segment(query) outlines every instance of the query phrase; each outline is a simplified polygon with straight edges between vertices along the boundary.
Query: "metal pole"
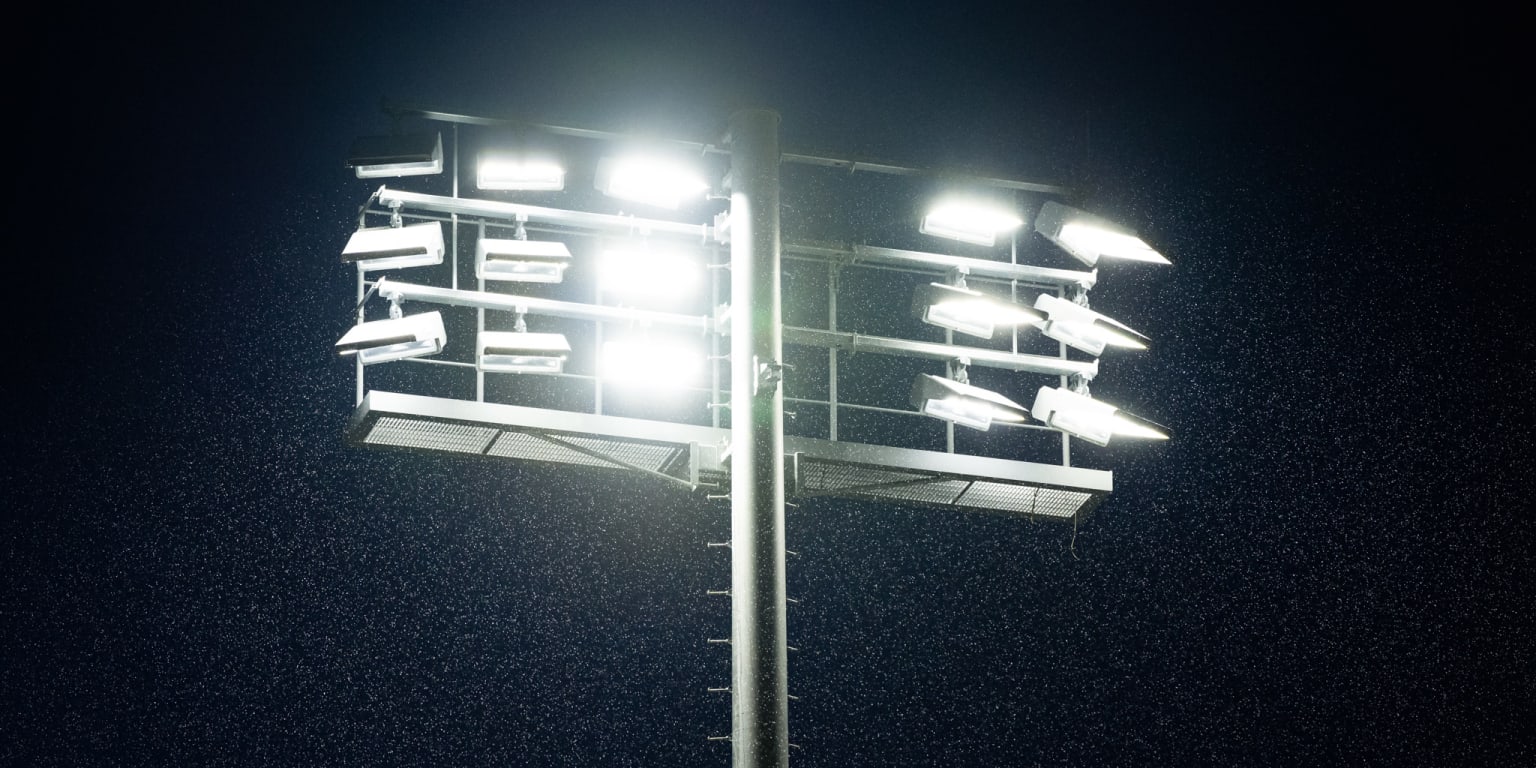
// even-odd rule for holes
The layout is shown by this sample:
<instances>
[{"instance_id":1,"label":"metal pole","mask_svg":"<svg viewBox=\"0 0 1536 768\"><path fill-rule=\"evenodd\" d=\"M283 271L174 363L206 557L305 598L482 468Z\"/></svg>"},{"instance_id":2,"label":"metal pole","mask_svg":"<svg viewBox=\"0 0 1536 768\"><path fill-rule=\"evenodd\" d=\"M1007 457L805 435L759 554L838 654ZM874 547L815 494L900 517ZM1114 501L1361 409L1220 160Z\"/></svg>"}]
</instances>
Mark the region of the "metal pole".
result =
<instances>
[{"instance_id":1,"label":"metal pole","mask_svg":"<svg viewBox=\"0 0 1536 768\"><path fill-rule=\"evenodd\" d=\"M732 675L732 747L734 768L788 768L786 600L784 510L782 357L778 113L753 108L736 113L730 119L732 235L731 239L732 333L731 337Z\"/></svg>"}]
</instances>

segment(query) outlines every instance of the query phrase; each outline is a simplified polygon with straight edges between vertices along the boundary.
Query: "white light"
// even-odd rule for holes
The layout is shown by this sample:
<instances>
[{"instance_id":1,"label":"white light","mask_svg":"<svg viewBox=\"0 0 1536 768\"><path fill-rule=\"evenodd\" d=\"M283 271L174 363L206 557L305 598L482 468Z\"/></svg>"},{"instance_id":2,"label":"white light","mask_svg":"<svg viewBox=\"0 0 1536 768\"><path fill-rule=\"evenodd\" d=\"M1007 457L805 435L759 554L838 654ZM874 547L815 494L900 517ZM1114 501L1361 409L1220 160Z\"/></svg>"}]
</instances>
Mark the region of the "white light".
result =
<instances>
[{"instance_id":1,"label":"white light","mask_svg":"<svg viewBox=\"0 0 1536 768\"><path fill-rule=\"evenodd\" d=\"M693 386L698 382L704 367L704 355L700 350L680 344L656 340L643 341L609 341L604 344L600 370L604 383L625 387L653 389L678 389Z\"/></svg>"},{"instance_id":2,"label":"white light","mask_svg":"<svg viewBox=\"0 0 1536 768\"><path fill-rule=\"evenodd\" d=\"M361 271L441 264L444 256L444 242L440 222L429 222L400 227L361 228L352 234L342 254L343 263L355 262Z\"/></svg>"},{"instance_id":3,"label":"white light","mask_svg":"<svg viewBox=\"0 0 1536 768\"><path fill-rule=\"evenodd\" d=\"M914 382L911 402L925 414L983 431L987 431L993 421L1022 422L1028 420L1024 407L998 393L975 386L928 374L920 374Z\"/></svg>"},{"instance_id":4,"label":"white light","mask_svg":"<svg viewBox=\"0 0 1536 768\"><path fill-rule=\"evenodd\" d=\"M335 345L337 352L343 356L356 355L363 365L367 365L439 353L445 347L446 335L441 314L435 311L410 316L360 323L351 328Z\"/></svg>"},{"instance_id":5,"label":"white light","mask_svg":"<svg viewBox=\"0 0 1536 768\"><path fill-rule=\"evenodd\" d=\"M481 238L477 244L476 259L476 274L481 280L541 283L560 283L572 256L564 243L555 241L538 241L486 238Z\"/></svg>"},{"instance_id":6,"label":"white light","mask_svg":"<svg viewBox=\"0 0 1536 768\"><path fill-rule=\"evenodd\" d=\"M992 297L979 291L936 283L919 286L914 295L913 310L917 317L927 323L981 338L991 338L997 325L1015 325L1039 321L1041 317L1028 309L1001 298Z\"/></svg>"},{"instance_id":7,"label":"white light","mask_svg":"<svg viewBox=\"0 0 1536 768\"><path fill-rule=\"evenodd\" d=\"M357 178L379 178L437 174L443 170L443 157L440 133L374 137L361 137L354 142L348 164L355 169Z\"/></svg>"},{"instance_id":8,"label":"white light","mask_svg":"<svg viewBox=\"0 0 1536 768\"><path fill-rule=\"evenodd\" d=\"M502 155L482 155L477 163L477 186L483 190L556 191L563 190L565 173L559 164L549 160L510 157Z\"/></svg>"},{"instance_id":9,"label":"white light","mask_svg":"<svg viewBox=\"0 0 1536 768\"><path fill-rule=\"evenodd\" d=\"M1022 224L1022 219L1004 209L982 203L962 201L949 201L936 206L923 218L920 228L922 233L988 246L994 245L998 234L1016 228Z\"/></svg>"},{"instance_id":10,"label":"white light","mask_svg":"<svg viewBox=\"0 0 1536 768\"><path fill-rule=\"evenodd\" d=\"M1036 219L1036 230L1074 257L1093 267L1101 257L1171 265L1171 262L1131 232L1101 217L1050 201L1045 204Z\"/></svg>"},{"instance_id":11,"label":"white light","mask_svg":"<svg viewBox=\"0 0 1536 768\"><path fill-rule=\"evenodd\" d=\"M1107 445L1113 436L1155 439L1168 439L1167 431L1158 425L1121 411L1117 407L1064 388L1041 387L1030 413L1035 418L1059 430L1102 446Z\"/></svg>"},{"instance_id":12,"label":"white light","mask_svg":"<svg viewBox=\"0 0 1536 768\"><path fill-rule=\"evenodd\" d=\"M701 199L709 186L697 172L689 167L655 158L639 157L604 158L599 162L596 181L597 189L607 195L675 210L683 200Z\"/></svg>"},{"instance_id":13,"label":"white light","mask_svg":"<svg viewBox=\"0 0 1536 768\"><path fill-rule=\"evenodd\" d=\"M570 352L570 346L564 334L484 331L479 334L477 342L477 369L488 372L551 374L560 373Z\"/></svg>"},{"instance_id":14,"label":"white light","mask_svg":"<svg viewBox=\"0 0 1536 768\"><path fill-rule=\"evenodd\" d=\"M1046 294L1040 294L1034 307L1048 316L1048 321L1037 324L1046 336L1095 356L1101 355L1107 345L1131 349L1147 349L1148 338L1113 319L1067 300Z\"/></svg>"},{"instance_id":15,"label":"white light","mask_svg":"<svg viewBox=\"0 0 1536 768\"><path fill-rule=\"evenodd\" d=\"M634 297L650 297L658 299L674 300L695 295L702 284L699 263L685 256L671 251L653 251L641 248L630 249L619 248L604 251L600 265L600 281L604 292Z\"/></svg>"}]
</instances>

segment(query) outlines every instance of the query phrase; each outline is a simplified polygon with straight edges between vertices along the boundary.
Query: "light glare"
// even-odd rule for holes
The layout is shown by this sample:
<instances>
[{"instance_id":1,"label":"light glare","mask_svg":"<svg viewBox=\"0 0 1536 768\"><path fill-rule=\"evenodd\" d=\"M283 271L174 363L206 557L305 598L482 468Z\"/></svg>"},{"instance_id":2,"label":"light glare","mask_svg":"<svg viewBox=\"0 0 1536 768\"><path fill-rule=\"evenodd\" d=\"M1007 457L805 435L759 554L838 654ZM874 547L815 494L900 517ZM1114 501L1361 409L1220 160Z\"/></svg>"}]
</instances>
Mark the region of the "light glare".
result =
<instances>
[{"instance_id":1,"label":"light glare","mask_svg":"<svg viewBox=\"0 0 1536 768\"><path fill-rule=\"evenodd\" d=\"M610 196L675 210L684 199L701 198L709 186L694 169L655 158L639 157L612 159L606 158L600 162L597 183L598 190Z\"/></svg>"},{"instance_id":2,"label":"light glare","mask_svg":"<svg viewBox=\"0 0 1536 768\"><path fill-rule=\"evenodd\" d=\"M555 191L563 190L565 173L559 164L549 160L516 158L492 155L481 157L477 167L477 186L483 190Z\"/></svg>"}]
</instances>

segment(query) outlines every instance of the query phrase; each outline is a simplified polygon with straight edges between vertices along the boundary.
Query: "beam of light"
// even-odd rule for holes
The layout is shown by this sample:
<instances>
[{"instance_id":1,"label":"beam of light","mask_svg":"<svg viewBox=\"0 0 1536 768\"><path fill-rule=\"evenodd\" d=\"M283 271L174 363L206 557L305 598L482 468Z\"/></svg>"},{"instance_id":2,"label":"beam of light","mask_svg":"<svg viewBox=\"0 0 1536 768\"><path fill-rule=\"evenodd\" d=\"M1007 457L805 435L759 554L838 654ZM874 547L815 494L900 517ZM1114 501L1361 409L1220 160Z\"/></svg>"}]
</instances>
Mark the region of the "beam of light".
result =
<instances>
[{"instance_id":1,"label":"beam of light","mask_svg":"<svg viewBox=\"0 0 1536 768\"><path fill-rule=\"evenodd\" d=\"M697 384L704 370L705 356L701 350L684 344L658 339L605 341L600 366L600 374L605 383L623 387L662 391L683 389Z\"/></svg>"},{"instance_id":2,"label":"beam of light","mask_svg":"<svg viewBox=\"0 0 1536 768\"><path fill-rule=\"evenodd\" d=\"M551 160L536 158L526 158L495 154L484 154L477 161L477 187L483 190L550 191L558 191L564 189L565 171L561 165Z\"/></svg>"},{"instance_id":3,"label":"beam of light","mask_svg":"<svg viewBox=\"0 0 1536 768\"><path fill-rule=\"evenodd\" d=\"M920 227L921 233L987 246L995 245L998 234L1017 228L1023 223L1019 217L1008 211L995 205L970 201L956 200L942 202L929 211L922 220Z\"/></svg>"},{"instance_id":4,"label":"beam of light","mask_svg":"<svg viewBox=\"0 0 1536 768\"><path fill-rule=\"evenodd\" d=\"M1098 216L1051 201L1045 204L1036 218L1036 230L1074 257L1090 266L1096 265L1099 259L1126 260L1167 265L1171 262L1130 231Z\"/></svg>"},{"instance_id":5,"label":"beam of light","mask_svg":"<svg viewBox=\"0 0 1536 768\"><path fill-rule=\"evenodd\" d=\"M1063 388L1041 387L1031 411L1032 416L1052 427L1101 446L1107 446L1113 437L1121 437L1165 440L1170 437L1166 428L1123 411L1115 406Z\"/></svg>"},{"instance_id":6,"label":"beam of light","mask_svg":"<svg viewBox=\"0 0 1536 768\"><path fill-rule=\"evenodd\" d=\"M681 164L651 157L603 158L599 164L596 182L597 189L606 195L669 209L676 209L685 200L702 199L709 185L696 170Z\"/></svg>"}]
</instances>

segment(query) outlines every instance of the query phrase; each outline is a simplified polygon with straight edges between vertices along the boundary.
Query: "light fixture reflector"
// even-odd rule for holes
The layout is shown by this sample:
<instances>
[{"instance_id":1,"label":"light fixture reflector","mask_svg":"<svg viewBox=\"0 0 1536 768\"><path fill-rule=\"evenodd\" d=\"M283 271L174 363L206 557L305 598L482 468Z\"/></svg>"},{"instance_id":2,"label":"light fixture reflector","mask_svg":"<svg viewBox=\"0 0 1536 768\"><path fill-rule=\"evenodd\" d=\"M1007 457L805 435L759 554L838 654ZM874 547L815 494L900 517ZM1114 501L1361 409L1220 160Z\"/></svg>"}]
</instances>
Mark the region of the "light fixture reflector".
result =
<instances>
[{"instance_id":1,"label":"light fixture reflector","mask_svg":"<svg viewBox=\"0 0 1536 768\"><path fill-rule=\"evenodd\" d=\"M1048 200L1036 218L1035 229L1075 258L1090 266L1095 266L1100 258L1171 264L1169 260L1153 249L1132 232L1101 217Z\"/></svg>"},{"instance_id":2,"label":"light fixture reflector","mask_svg":"<svg viewBox=\"0 0 1536 768\"><path fill-rule=\"evenodd\" d=\"M702 199L709 185L696 170L680 163L672 162L659 158L635 156L604 158L599 162L596 178L596 188L606 195L669 209L676 209L685 200Z\"/></svg>"},{"instance_id":3,"label":"light fixture reflector","mask_svg":"<svg viewBox=\"0 0 1536 768\"><path fill-rule=\"evenodd\" d=\"M486 238L479 238L476 251L476 274L481 280L539 283L559 283L572 258L568 248L563 242Z\"/></svg>"},{"instance_id":4,"label":"light fixture reflector","mask_svg":"<svg viewBox=\"0 0 1536 768\"><path fill-rule=\"evenodd\" d=\"M342 356L355 355L365 365L435 354L445 348L446 334L441 313L435 311L408 316L360 323L352 327L333 347Z\"/></svg>"},{"instance_id":5,"label":"light fixture reflector","mask_svg":"<svg viewBox=\"0 0 1536 768\"><path fill-rule=\"evenodd\" d=\"M357 178L380 178L438 174L443 170L443 153L440 133L379 136L361 137L355 140L349 154L348 166L354 168Z\"/></svg>"},{"instance_id":6,"label":"light fixture reflector","mask_svg":"<svg viewBox=\"0 0 1536 768\"><path fill-rule=\"evenodd\" d=\"M562 166L552 160L520 157L498 154L482 154L477 163L477 187L483 190L544 191L560 191L564 188L565 172Z\"/></svg>"},{"instance_id":7,"label":"light fixture reflector","mask_svg":"<svg viewBox=\"0 0 1536 768\"><path fill-rule=\"evenodd\" d=\"M1106 446L1113 437L1156 439L1168 439L1170 433L1162 426L1120 410L1115 406L1072 391L1063 387L1041 387L1031 410L1033 417L1054 428L1101 446Z\"/></svg>"},{"instance_id":8,"label":"light fixture reflector","mask_svg":"<svg viewBox=\"0 0 1536 768\"><path fill-rule=\"evenodd\" d=\"M572 348L563 334L546 333L482 331L477 337L477 369L487 372L549 374L560 374Z\"/></svg>"},{"instance_id":9,"label":"light fixture reflector","mask_svg":"<svg viewBox=\"0 0 1536 768\"><path fill-rule=\"evenodd\" d=\"M997 325L1006 326L1037 322L1043 318L1031 310L1007 300L990 296L979 291L937 283L929 283L919 286L913 297L912 310L916 317L926 323L982 338L991 338Z\"/></svg>"},{"instance_id":10,"label":"light fixture reflector","mask_svg":"<svg viewBox=\"0 0 1536 768\"><path fill-rule=\"evenodd\" d=\"M912 405L925 414L983 431L988 430L993 421L1020 423L1028 420L1028 413L1023 406L996 392L979 387L928 374L919 374L914 381L911 397Z\"/></svg>"},{"instance_id":11,"label":"light fixture reflector","mask_svg":"<svg viewBox=\"0 0 1536 768\"><path fill-rule=\"evenodd\" d=\"M364 272L385 269L442 264L445 249L441 225L436 221L398 227L361 228L352 234L342 254L342 263L356 263L359 269Z\"/></svg>"},{"instance_id":12,"label":"light fixture reflector","mask_svg":"<svg viewBox=\"0 0 1536 768\"><path fill-rule=\"evenodd\" d=\"M1150 341L1147 337L1114 319L1072 302L1049 294L1041 294L1036 300L1035 309L1045 314L1049 319L1037 324L1044 335L1094 356L1099 356L1107 346L1131 349L1146 349Z\"/></svg>"},{"instance_id":13,"label":"light fixture reflector","mask_svg":"<svg viewBox=\"0 0 1536 768\"><path fill-rule=\"evenodd\" d=\"M998 234L1017 228L1023 223L1019 217L999 206L972 201L947 201L935 206L922 220L920 227L921 233L987 246L995 245Z\"/></svg>"}]
</instances>

